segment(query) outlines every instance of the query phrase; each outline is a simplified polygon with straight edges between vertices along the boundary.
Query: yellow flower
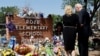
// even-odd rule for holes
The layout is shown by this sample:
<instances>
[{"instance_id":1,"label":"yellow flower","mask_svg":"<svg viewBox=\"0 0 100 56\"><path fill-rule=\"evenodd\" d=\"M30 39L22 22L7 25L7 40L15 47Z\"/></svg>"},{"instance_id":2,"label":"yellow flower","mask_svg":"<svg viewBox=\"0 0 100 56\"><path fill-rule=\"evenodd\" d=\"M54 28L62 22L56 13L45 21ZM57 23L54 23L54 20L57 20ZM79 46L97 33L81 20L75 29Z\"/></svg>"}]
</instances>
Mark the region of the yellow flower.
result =
<instances>
[{"instance_id":1,"label":"yellow flower","mask_svg":"<svg viewBox=\"0 0 100 56\"><path fill-rule=\"evenodd\" d=\"M24 56L33 56L32 53L29 53Z\"/></svg>"},{"instance_id":2,"label":"yellow flower","mask_svg":"<svg viewBox=\"0 0 100 56\"><path fill-rule=\"evenodd\" d=\"M4 49L6 50L2 50L1 54L2 52L2 56L6 56L10 55L15 56L15 54L12 49Z\"/></svg>"}]
</instances>

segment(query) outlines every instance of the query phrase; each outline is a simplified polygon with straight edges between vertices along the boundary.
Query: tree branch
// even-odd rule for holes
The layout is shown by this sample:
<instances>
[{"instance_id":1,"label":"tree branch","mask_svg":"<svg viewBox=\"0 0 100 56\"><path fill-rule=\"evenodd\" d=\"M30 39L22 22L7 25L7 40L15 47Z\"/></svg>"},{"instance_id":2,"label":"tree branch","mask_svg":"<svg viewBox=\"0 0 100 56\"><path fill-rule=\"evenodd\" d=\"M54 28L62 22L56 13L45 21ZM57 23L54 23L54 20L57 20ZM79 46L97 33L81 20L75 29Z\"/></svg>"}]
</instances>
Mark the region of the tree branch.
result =
<instances>
[{"instance_id":1,"label":"tree branch","mask_svg":"<svg viewBox=\"0 0 100 56\"><path fill-rule=\"evenodd\" d=\"M97 6L97 4L96 0L94 0L94 10Z\"/></svg>"},{"instance_id":2,"label":"tree branch","mask_svg":"<svg viewBox=\"0 0 100 56\"><path fill-rule=\"evenodd\" d=\"M91 19L93 19L93 18L95 14L95 13L100 6L100 5L99 0L95 1L97 0L94 0L94 8L92 13L91 11ZM99 2L99 5L96 4L98 4Z\"/></svg>"},{"instance_id":3,"label":"tree branch","mask_svg":"<svg viewBox=\"0 0 100 56\"><path fill-rule=\"evenodd\" d=\"M87 0L84 0L85 4L85 9L87 9Z\"/></svg>"},{"instance_id":4,"label":"tree branch","mask_svg":"<svg viewBox=\"0 0 100 56\"><path fill-rule=\"evenodd\" d=\"M97 0L97 4L98 3L100 0Z\"/></svg>"},{"instance_id":5,"label":"tree branch","mask_svg":"<svg viewBox=\"0 0 100 56\"><path fill-rule=\"evenodd\" d=\"M99 4L98 3L97 8L99 8L100 6L100 1Z\"/></svg>"}]
</instances>

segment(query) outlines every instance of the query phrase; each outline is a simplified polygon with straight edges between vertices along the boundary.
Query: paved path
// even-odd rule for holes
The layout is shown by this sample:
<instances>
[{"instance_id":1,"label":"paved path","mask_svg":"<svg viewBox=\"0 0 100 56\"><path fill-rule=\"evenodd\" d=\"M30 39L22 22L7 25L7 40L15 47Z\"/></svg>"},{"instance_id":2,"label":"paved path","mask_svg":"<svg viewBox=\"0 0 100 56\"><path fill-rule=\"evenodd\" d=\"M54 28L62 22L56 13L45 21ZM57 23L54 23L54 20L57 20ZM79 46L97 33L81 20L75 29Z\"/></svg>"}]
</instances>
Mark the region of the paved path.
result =
<instances>
[{"instance_id":1,"label":"paved path","mask_svg":"<svg viewBox=\"0 0 100 56\"><path fill-rule=\"evenodd\" d=\"M89 56L100 56L100 49L99 51L97 50L92 50L94 51L89 51Z\"/></svg>"}]
</instances>

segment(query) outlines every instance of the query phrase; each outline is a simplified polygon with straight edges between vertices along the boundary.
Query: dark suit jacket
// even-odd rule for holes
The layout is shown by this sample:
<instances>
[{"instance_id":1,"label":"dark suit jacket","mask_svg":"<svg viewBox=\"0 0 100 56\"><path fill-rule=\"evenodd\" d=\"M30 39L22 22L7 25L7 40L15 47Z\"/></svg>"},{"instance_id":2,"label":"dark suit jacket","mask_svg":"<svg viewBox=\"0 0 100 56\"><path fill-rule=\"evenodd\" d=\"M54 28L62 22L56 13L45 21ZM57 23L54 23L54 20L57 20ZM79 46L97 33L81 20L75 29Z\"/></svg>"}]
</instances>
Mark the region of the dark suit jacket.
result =
<instances>
[{"instance_id":1,"label":"dark suit jacket","mask_svg":"<svg viewBox=\"0 0 100 56\"><path fill-rule=\"evenodd\" d=\"M91 22L89 14L85 9L83 9L78 13L79 19L80 26L79 24L78 29L79 36L84 37L88 37L91 33L90 20ZM83 24L83 26L80 25Z\"/></svg>"}]
</instances>

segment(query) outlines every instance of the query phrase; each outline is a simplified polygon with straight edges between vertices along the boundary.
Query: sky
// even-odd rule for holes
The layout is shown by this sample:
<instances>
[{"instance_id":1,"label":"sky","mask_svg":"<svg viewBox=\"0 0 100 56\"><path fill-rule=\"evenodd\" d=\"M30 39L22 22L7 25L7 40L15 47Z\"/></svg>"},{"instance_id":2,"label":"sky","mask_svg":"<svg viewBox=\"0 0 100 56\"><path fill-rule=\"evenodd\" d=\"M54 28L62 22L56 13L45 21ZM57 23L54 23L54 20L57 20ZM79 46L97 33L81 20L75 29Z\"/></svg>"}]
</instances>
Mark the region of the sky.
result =
<instances>
[{"instance_id":1,"label":"sky","mask_svg":"<svg viewBox=\"0 0 100 56\"><path fill-rule=\"evenodd\" d=\"M44 13L45 18L48 14L52 14L63 15L64 14L64 10L62 8L62 2L64 1L60 0L0 0L0 7L9 6L16 6L21 9L19 10L22 10L22 8L27 6L28 7L32 9L32 10L36 12L40 12Z\"/></svg>"}]
</instances>

